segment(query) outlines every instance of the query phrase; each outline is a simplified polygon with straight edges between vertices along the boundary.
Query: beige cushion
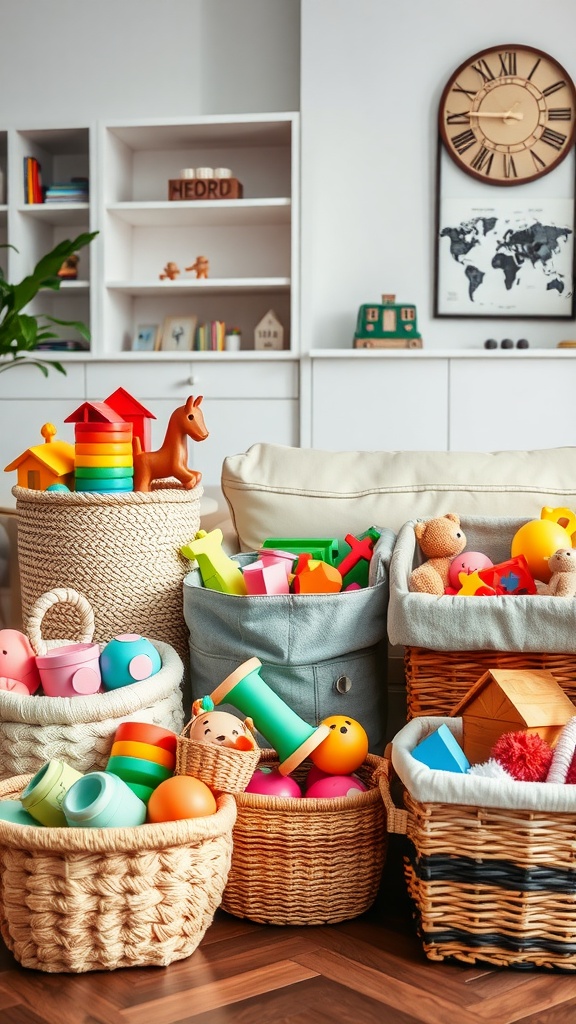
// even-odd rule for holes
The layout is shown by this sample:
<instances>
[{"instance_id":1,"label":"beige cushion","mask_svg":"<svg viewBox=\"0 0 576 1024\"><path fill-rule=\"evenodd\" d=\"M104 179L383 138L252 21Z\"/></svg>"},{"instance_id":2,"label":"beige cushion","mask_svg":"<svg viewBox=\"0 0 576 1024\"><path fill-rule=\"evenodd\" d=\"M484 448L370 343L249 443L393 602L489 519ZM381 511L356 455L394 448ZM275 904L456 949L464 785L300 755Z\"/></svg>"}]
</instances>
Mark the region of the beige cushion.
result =
<instances>
[{"instance_id":1,"label":"beige cushion","mask_svg":"<svg viewBox=\"0 0 576 1024\"><path fill-rule=\"evenodd\" d=\"M485 453L389 451L333 452L256 443L244 453L225 458L222 470L222 490L228 503L241 550L256 550L266 537L341 537L348 533L358 534L371 526L388 527L396 532L410 519L442 515L453 510L461 515L528 518L539 516L544 505L576 507L576 447L528 451L509 451Z\"/></svg>"}]
</instances>

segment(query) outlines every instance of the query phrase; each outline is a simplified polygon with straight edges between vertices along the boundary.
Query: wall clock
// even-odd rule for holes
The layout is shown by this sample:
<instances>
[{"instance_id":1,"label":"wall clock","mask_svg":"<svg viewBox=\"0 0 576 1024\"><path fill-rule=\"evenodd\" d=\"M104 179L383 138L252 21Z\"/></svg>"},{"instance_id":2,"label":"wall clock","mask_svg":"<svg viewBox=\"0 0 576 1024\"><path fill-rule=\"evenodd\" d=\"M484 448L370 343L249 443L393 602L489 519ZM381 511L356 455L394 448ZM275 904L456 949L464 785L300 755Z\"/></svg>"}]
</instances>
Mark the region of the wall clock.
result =
<instances>
[{"instance_id":1,"label":"wall clock","mask_svg":"<svg viewBox=\"0 0 576 1024\"><path fill-rule=\"evenodd\" d=\"M542 51L523 45L508 44L483 50L463 62L451 76L444 89L439 107L439 130L447 151L458 166L471 176L500 185L514 185L538 178L550 172L563 160L573 145L576 126L576 90L569 74L555 59Z\"/></svg>"},{"instance_id":2,"label":"wall clock","mask_svg":"<svg viewBox=\"0 0 576 1024\"><path fill-rule=\"evenodd\" d=\"M576 88L569 73L553 56L525 44L507 44L482 50L461 62L445 83L438 108L438 151L436 204L436 228L435 315L467 317L572 318L576 313L574 264L575 244L574 200L576 111Z\"/></svg>"}]
</instances>

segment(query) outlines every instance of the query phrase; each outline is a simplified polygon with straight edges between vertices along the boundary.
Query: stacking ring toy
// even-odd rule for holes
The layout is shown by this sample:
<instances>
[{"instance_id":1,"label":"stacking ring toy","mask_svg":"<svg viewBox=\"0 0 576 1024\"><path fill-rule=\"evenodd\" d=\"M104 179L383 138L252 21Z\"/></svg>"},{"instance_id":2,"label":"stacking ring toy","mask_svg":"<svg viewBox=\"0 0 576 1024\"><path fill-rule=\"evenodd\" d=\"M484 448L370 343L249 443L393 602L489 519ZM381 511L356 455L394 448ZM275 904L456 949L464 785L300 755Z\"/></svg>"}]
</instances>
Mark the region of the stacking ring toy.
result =
<instances>
[{"instance_id":1,"label":"stacking ring toy","mask_svg":"<svg viewBox=\"0 0 576 1024\"><path fill-rule=\"evenodd\" d=\"M160 747L151 744L128 740L116 740L113 744L111 751L111 756L123 756L143 759L157 763L168 769L173 770L175 765L175 758L174 754Z\"/></svg>"}]
</instances>

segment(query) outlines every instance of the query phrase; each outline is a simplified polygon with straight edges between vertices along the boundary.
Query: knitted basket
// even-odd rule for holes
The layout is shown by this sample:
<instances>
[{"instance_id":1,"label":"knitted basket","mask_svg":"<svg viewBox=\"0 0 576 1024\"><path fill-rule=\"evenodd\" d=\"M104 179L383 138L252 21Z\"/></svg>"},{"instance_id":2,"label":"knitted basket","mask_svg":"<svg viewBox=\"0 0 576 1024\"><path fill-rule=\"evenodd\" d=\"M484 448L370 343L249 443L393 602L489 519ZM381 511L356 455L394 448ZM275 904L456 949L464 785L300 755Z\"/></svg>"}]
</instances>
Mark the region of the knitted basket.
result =
<instances>
[{"instance_id":1,"label":"knitted basket","mask_svg":"<svg viewBox=\"0 0 576 1024\"><path fill-rule=\"evenodd\" d=\"M82 773L105 768L117 726L125 718L157 724L178 733L183 725L181 682L183 677L183 665L177 653L167 644L153 640L162 660L162 669L152 677L114 690L85 696L61 697L21 694L10 691L0 691L0 779L27 772L34 773L51 758L61 758ZM45 641L42 636L43 617L52 608L65 606L77 619L76 631L81 642L91 642L94 625L94 614L86 599L69 587L42 594L32 609L28 623L29 640L37 654L74 641L70 640Z\"/></svg>"},{"instance_id":2,"label":"knitted basket","mask_svg":"<svg viewBox=\"0 0 576 1024\"><path fill-rule=\"evenodd\" d=\"M178 739L176 757L176 774L193 776L201 780L211 789L216 792L239 793L244 791L259 763L261 751L258 749L242 751L224 747L215 744L203 743L190 739L188 734L193 720L187 723Z\"/></svg>"},{"instance_id":3,"label":"knitted basket","mask_svg":"<svg viewBox=\"0 0 576 1024\"><path fill-rule=\"evenodd\" d=\"M86 596L94 609L96 642L106 641L119 632L130 631L157 638L173 646L184 662L188 663L188 631L184 621L182 605L182 582L190 564L178 554L180 547L189 542L199 530L201 486L188 490L162 481L162 486L148 493L48 492L14 486L12 492L16 499L18 531L18 554L21 582L23 618L25 622L35 601L43 592L58 587L71 586ZM45 634L49 639L70 635L68 611L60 608L46 621Z\"/></svg>"},{"instance_id":4,"label":"knitted basket","mask_svg":"<svg viewBox=\"0 0 576 1024\"><path fill-rule=\"evenodd\" d=\"M22 966L48 972L82 972L134 966L164 966L191 955L203 937L219 905L229 869L236 807L232 795L218 796L216 813L206 817L128 828L55 828L24 826L0 820L0 930L5 943ZM16 799L32 776L14 777L0 784L0 799Z\"/></svg>"},{"instance_id":5,"label":"knitted basket","mask_svg":"<svg viewBox=\"0 0 576 1024\"><path fill-rule=\"evenodd\" d=\"M238 813L233 835L232 865L221 907L231 914L257 922L278 925L313 925L338 922L356 917L369 909L377 896L387 848L384 808L377 779L384 765L384 758L369 754L356 773L369 788L355 798L286 798L244 793L235 795ZM260 763L277 766L279 757L274 750L260 750ZM293 775L301 782L312 764L305 762Z\"/></svg>"}]
</instances>

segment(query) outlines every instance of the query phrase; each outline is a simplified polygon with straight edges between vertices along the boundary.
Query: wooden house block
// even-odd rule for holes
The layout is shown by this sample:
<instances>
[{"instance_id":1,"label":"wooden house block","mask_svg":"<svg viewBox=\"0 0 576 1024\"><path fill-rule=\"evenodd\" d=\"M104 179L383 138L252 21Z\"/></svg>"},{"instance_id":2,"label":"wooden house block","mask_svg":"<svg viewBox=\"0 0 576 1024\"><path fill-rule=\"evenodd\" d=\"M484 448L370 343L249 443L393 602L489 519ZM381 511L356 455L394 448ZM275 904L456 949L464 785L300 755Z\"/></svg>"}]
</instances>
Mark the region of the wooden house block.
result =
<instances>
[{"instance_id":1,"label":"wooden house block","mask_svg":"<svg viewBox=\"0 0 576 1024\"><path fill-rule=\"evenodd\" d=\"M284 345L284 329L278 318L273 310L269 310L255 327L254 336L254 348L258 350L281 350Z\"/></svg>"},{"instance_id":2,"label":"wooden house block","mask_svg":"<svg viewBox=\"0 0 576 1024\"><path fill-rule=\"evenodd\" d=\"M79 423L85 422L106 423L123 422L121 417L116 410L104 402L85 401L75 410L65 418L64 422Z\"/></svg>"},{"instance_id":3,"label":"wooden house block","mask_svg":"<svg viewBox=\"0 0 576 1024\"><path fill-rule=\"evenodd\" d=\"M5 468L5 472L16 470L18 486L36 490L46 490L50 485L61 484L73 489L75 453L74 446L64 441L52 440L56 429L47 424L41 429L46 443L34 446L26 450ZM51 427L51 431L47 431L45 427Z\"/></svg>"},{"instance_id":4,"label":"wooden house block","mask_svg":"<svg viewBox=\"0 0 576 1024\"><path fill-rule=\"evenodd\" d=\"M482 763L488 759L494 744L501 735L509 732L524 731L537 734L551 745L555 743L563 727L576 713L576 709L552 673L545 670L517 670L495 669L486 672L468 692L451 713L451 717L463 717L463 749L471 764Z\"/></svg>"},{"instance_id":5,"label":"wooden house block","mask_svg":"<svg viewBox=\"0 0 576 1024\"><path fill-rule=\"evenodd\" d=\"M464 752L448 727L443 723L439 728L429 735L412 750L412 757L431 768L462 773L466 772L470 766Z\"/></svg>"},{"instance_id":6,"label":"wooden house block","mask_svg":"<svg viewBox=\"0 0 576 1024\"><path fill-rule=\"evenodd\" d=\"M156 418L154 414L149 411L128 392L122 386L105 399L105 404L113 409L121 420L132 423L132 434L133 438L139 438L143 451L151 451L151 420Z\"/></svg>"}]
</instances>

